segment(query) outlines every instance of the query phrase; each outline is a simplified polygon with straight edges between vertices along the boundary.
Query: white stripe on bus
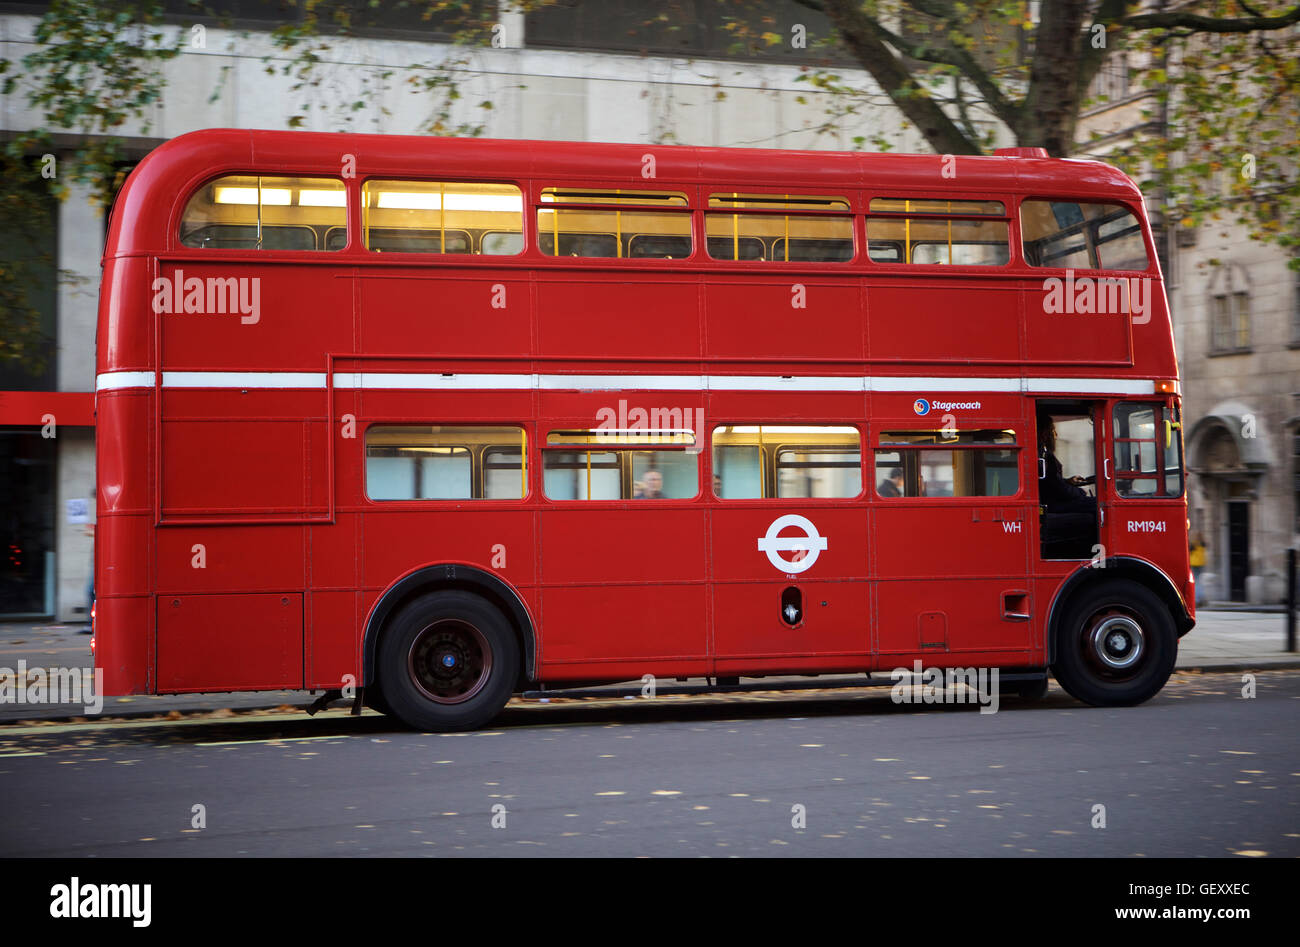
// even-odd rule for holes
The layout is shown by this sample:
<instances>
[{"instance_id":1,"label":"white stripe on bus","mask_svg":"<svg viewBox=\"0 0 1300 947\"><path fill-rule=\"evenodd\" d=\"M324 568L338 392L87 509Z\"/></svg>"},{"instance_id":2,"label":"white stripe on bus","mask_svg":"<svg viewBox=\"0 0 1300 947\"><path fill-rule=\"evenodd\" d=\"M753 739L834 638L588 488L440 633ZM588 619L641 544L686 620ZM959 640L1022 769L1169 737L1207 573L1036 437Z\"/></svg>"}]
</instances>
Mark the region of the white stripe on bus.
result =
<instances>
[{"instance_id":1,"label":"white stripe on bus","mask_svg":"<svg viewBox=\"0 0 1300 947\"><path fill-rule=\"evenodd\" d=\"M1155 382L1145 379L1087 378L814 376L575 374L497 374L336 372L333 385L338 389L407 390L606 390L875 392L925 395L933 393L1078 393L1104 395L1154 395ZM323 389L326 385L325 372L163 372L163 388ZM109 372L97 376L97 391L154 387L154 372Z\"/></svg>"}]
</instances>

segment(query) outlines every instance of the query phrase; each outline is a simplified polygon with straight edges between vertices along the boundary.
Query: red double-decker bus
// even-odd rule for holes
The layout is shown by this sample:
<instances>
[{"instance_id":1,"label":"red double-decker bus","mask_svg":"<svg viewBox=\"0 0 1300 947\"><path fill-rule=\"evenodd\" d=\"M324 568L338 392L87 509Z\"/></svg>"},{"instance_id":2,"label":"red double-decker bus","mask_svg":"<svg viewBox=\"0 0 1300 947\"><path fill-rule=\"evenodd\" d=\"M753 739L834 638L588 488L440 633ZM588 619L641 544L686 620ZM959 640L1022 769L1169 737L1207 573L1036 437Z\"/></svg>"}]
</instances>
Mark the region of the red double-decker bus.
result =
<instances>
[{"instance_id":1,"label":"red double-decker bus","mask_svg":"<svg viewBox=\"0 0 1300 947\"><path fill-rule=\"evenodd\" d=\"M1176 361L1161 273L1140 193L1126 175L1099 163L1047 159L1038 149L1011 149L989 157L882 155L216 130L187 134L156 149L131 174L116 202L106 245L98 341L97 656L109 694L346 688L417 728L480 727L519 691L660 677L731 683L743 678L969 666L1027 673L1026 693L1042 692L1047 668L1075 698L1100 705L1141 703L1162 688L1193 619Z\"/></svg>"}]
</instances>

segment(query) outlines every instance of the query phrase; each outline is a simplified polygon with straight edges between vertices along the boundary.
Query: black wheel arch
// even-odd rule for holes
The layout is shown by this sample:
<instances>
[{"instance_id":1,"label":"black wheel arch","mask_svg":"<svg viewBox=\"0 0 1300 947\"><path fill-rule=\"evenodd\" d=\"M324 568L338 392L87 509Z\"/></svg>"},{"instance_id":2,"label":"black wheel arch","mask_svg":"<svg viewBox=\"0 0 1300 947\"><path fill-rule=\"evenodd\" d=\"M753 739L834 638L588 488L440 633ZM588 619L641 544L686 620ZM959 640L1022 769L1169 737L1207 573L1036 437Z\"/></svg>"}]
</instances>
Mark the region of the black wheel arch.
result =
<instances>
[{"instance_id":1,"label":"black wheel arch","mask_svg":"<svg viewBox=\"0 0 1300 947\"><path fill-rule=\"evenodd\" d=\"M410 600L427 592L448 589L468 591L481 595L499 609L514 629L521 647L520 680L516 683L520 687L537 679L536 659L537 655L534 623L521 597L511 586L499 577L478 567L459 563L445 563L423 567L406 575L383 593L370 611L363 634L362 675L363 684L369 686L376 680L375 665L379 638L388 619Z\"/></svg>"},{"instance_id":2,"label":"black wheel arch","mask_svg":"<svg viewBox=\"0 0 1300 947\"><path fill-rule=\"evenodd\" d=\"M1180 638L1193 628L1195 623L1180 592L1167 574L1148 561L1132 556L1106 557L1104 567L1082 566L1068 578L1058 591L1049 610L1048 623L1048 664L1055 663L1057 632L1071 599L1083 590L1099 583L1118 578L1130 579L1150 589L1167 606Z\"/></svg>"}]
</instances>

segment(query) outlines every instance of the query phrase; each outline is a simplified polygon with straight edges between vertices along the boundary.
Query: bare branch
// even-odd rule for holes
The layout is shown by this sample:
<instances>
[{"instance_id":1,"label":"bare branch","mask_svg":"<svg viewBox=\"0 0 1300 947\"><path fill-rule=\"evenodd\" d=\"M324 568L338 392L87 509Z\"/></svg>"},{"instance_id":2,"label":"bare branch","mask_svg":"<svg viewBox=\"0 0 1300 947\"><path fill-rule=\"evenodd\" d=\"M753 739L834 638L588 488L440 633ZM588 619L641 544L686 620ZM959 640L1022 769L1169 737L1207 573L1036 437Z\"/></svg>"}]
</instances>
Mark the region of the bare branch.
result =
<instances>
[{"instance_id":1,"label":"bare branch","mask_svg":"<svg viewBox=\"0 0 1300 947\"><path fill-rule=\"evenodd\" d=\"M921 133L937 152L951 154L981 154L978 142L971 141L956 124L920 86L907 68L890 49L878 23L863 12L861 4L852 0L822 0L826 13L835 25L847 47L857 60L873 77L904 115L913 122Z\"/></svg>"},{"instance_id":2,"label":"bare branch","mask_svg":"<svg viewBox=\"0 0 1300 947\"><path fill-rule=\"evenodd\" d=\"M934 46L921 43L911 43L875 22L876 27L881 36L902 55L920 61L952 66L972 82L983 97L985 103L995 115L1010 127L1014 127L1021 118L1020 104L1007 98L998 85L970 54L949 44Z\"/></svg>"},{"instance_id":3,"label":"bare branch","mask_svg":"<svg viewBox=\"0 0 1300 947\"><path fill-rule=\"evenodd\" d=\"M1228 18L1210 17L1179 10L1134 15L1125 18L1122 22L1124 26L1137 29L1186 28L1199 32L1222 33L1239 33L1281 29L1300 22L1300 4L1286 13L1276 16L1258 16L1239 18Z\"/></svg>"}]
</instances>

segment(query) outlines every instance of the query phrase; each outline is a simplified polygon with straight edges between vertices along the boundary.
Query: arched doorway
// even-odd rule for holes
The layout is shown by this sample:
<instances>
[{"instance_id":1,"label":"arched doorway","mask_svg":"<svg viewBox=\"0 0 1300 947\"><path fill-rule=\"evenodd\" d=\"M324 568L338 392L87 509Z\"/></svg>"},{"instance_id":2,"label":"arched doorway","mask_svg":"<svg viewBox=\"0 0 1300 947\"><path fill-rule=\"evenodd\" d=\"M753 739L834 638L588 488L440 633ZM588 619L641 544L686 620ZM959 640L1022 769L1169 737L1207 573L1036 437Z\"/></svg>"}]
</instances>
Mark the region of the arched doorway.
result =
<instances>
[{"instance_id":1,"label":"arched doorway","mask_svg":"<svg viewBox=\"0 0 1300 947\"><path fill-rule=\"evenodd\" d=\"M1200 530L1209 544L1207 570L1202 576L1204 598L1211 600L1247 601L1247 578L1254 573L1251 540L1260 480L1267 470L1266 449L1256 428L1255 414L1243 410L1206 415L1194 425L1188 438L1189 510L1193 530Z\"/></svg>"}]
</instances>

